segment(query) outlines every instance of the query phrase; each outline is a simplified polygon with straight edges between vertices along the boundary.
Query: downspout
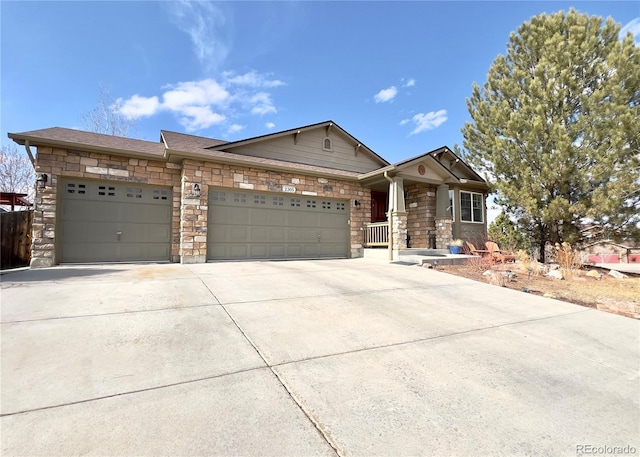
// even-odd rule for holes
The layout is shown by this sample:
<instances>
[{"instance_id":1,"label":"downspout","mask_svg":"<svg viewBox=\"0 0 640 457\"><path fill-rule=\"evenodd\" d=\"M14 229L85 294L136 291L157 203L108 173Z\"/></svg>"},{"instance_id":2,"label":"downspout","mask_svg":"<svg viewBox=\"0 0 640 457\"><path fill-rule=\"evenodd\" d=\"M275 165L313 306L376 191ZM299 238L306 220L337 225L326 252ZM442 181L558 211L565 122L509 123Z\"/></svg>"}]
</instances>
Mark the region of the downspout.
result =
<instances>
[{"instance_id":1,"label":"downspout","mask_svg":"<svg viewBox=\"0 0 640 457\"><path fill-rule=\"evenodd\" d=\"M392 221L393 215L392 217L393 212L391 207L387 208L389 209L388 216L389 214L388 221L389 226L388 229L389 240L388 243L388 250L389 260L393 262L393 226ZM391 192L393 189L393 180L388 176L388 172L384 171L383 175L386 180L390 182L390 189L388 201L389 201L389 206L393 206L392 205L395 200L396 199L392 198Z\"/></svg>"},{"instance_id":2,"label":"downspout","mask_svg":"<svg viewBox=\"0 0 640 457\"><path fill-rule=\"evenodd\" d=\"M25 145L25 149L35 170L35 160L30 148L30 144L29 140L25 140L24 147Z\"/></svg>"}]
</instances>

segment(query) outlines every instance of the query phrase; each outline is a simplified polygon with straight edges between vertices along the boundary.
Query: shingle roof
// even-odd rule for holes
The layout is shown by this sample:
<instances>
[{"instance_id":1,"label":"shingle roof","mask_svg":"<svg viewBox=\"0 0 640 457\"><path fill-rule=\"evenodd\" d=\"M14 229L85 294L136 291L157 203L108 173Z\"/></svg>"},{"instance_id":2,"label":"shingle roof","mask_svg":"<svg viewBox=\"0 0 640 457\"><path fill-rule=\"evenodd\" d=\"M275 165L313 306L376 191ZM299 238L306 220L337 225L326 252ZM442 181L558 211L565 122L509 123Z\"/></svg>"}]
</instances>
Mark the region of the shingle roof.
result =
<instances>
[{"instance_id":1,"label":"shingle roof","mask_svg":"<svg viewBox=\"0 0 640 457\"><path fill-rule=\"evenodd\" d=\"M167 131L161 131L161 135L164 141L156 142L119 137L58 127L44 129L18 133L9 133L8 136L19 144L24 144L27 140L32 145L55 145L75 149L84 149L109 153L109 152L137 156L152 157L159 160L169 160L169 155L217 161L227 163L237 163L246 165L286 171L300 171L318 175L331 175L347 178L356 179L359 173L354 172L264 158L243 155L222 151L206 149L226 143L225 141Z\"/></svg>"},{"instance_id":2,"label":"shingle roof","mask_svg":"<svg viewBox=\"0 0 640 457\"><path fill-rule=\"evenodd\" d=\"M136 155L151 155L159 158L163 157L165 148L163 143L119 137L115 136L65 128L57 127L50 128L25 132L14 134L10 133L8 136L19 144L25 144L26 139L33 145L43 144L50 145L58 145L70 147L87 146L94 150L115 151L125 151L130 152Z\"/></svg>"},{"instance_id":3,"label":"shingle roof","mask_svg":"<svg viewBox=\"0 0 640 457\"><path fill-rule=\"evenodd\" d=\"M226 141L181 133L171 131L161 130L161 135L169 149L182 151L199 150L218 146L227 143Z\"/></svg>"}]
</instances>

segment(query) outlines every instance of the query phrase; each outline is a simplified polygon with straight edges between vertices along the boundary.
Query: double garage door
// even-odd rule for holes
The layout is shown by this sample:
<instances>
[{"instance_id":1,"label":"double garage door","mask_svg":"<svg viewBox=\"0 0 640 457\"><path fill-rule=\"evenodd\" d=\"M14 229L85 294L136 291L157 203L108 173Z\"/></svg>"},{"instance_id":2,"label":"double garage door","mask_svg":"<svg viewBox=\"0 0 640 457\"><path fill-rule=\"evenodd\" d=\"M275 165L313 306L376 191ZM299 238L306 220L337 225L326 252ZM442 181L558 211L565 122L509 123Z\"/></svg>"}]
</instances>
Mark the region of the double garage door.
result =
<instances>
[{"instance_id":1,"label":"double garage door","mask_svg":"<svg viewBox=\"0 0 640 457\"><path fill-rule=\"evenodd\" d=\"M254 192L209 188L208 251L209 260L324 258L343 258L348 256L349 238L348 201L307 196ZM59 214L60 242L60 261L64 263L150 261L170 261L171 242L172 197L170 188L109 181L66 180L61 183L61 210Z\"/></svg>"},{"instance_id":2,"label":"double garage door","mask_svg":"<svg viewBox=\"0 0 640 457\"><path fill-rule=\"evenodd\" d=\"M209 188L208 258L212 260L235 259L284 259L307 258L347 258L349 245L349 201L308 196L239 191L235 189L221 189Z\"/></svg>"},{"instance_id":3,"label":"double garage door","mask_svg":"<svg viewBox=\"0 0 640 457\"><path fill-rule=\"evenodd\" d=\"M171 244L171 222L172 204L171 189L166 187L157 187L130 183L69 180L61 183L61 196L60 229L61 239L60 256L61 262L114 262L137 261L166 261L170 260Z\"/></svg>"}]
</instances>

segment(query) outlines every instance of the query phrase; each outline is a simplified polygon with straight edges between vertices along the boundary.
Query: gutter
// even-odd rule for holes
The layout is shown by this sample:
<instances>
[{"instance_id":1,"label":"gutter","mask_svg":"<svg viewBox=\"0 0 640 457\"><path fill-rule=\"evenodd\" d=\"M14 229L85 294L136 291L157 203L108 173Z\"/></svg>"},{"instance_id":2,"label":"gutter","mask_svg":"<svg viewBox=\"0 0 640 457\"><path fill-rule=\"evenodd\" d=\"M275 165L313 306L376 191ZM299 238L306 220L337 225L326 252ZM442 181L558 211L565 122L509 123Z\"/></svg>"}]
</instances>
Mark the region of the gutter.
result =
<instances>
[{"instance_id":1,"label":"gutter","mask_svg":"<svg viewBox=\"0 0 640 457\"><path fill-rule=\"evenodd\" d=\"M25 145L25 149L28 155L32 165L35 171L36 166L35 163L35 159L30 148L30 144L29 140L25 140L24 147Z\"/></svg>"},{"instance_id":2,"label":"gutter","mask_svg":"<svg viewBox=\"0 0 640 457\"><path fill-rule=\"evenodd\" d=\"M9 133L8 137L18 144L28 147L35 145L58 147L64 148L70 150L79 150L119 156L125 156L135 158L161 161L163 157L161 154L142 152L134 150L113 148L106 146L100 146L66 141L62 140L23 136L18 134L13 134ZM30 157L34 156L27 150Z\"/></svg>"}]
</instances>

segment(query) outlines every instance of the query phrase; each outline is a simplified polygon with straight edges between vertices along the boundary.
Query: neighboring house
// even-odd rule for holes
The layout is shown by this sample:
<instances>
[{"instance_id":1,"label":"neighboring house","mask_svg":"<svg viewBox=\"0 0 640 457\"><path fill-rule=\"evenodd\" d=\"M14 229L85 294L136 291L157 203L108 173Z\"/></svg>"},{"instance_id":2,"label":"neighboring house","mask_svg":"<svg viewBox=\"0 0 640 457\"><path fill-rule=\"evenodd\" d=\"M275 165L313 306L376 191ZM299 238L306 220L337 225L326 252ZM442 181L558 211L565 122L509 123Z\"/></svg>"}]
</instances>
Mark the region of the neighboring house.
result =
<instances>
[{"instance_id":1,"label":"neighboring house","mask_svg":"<svg viewBox=\"0 0 640 457\"><path fill-rule=\"evenodd\" d=\"M618 243L611 240L600 240L595 242L580 245L577 249L581 252L583 263L595 264L604 263L640 263L640 248L630 241L622 242Z\"/></svg>"},{"instance_id":2,"label":"neighboring house","mask_svg":"<svg viewBox=\"0 0 640 457\"><path fill-rule=\"evenodd\" d=\"M411 248L446 247L452 238L485 239L487 183L446 146L393 166L331 120L281 132L230 142L162 130L159 142L142 141L56 127L7 135L31 153L30 147L37 147L37 183L31 267L45 267L60 263L128 261L165 261L189 263L234 259L344 258L361 257L365 248L385 246L396 255L410 243Z\"/></svg>"},{"instance_id":3,"label":"neighboring house","mask_svg":"<svg viewBox=\"0 0 640 457\"><path fill-rule=\"evenodd\" d=\"M28 195L26 193L4 192L0 192L0 210L5 211L15 211L16 206L17 207L30 209L33 205L27 199Z\"/></svg>"}]
</instances>

